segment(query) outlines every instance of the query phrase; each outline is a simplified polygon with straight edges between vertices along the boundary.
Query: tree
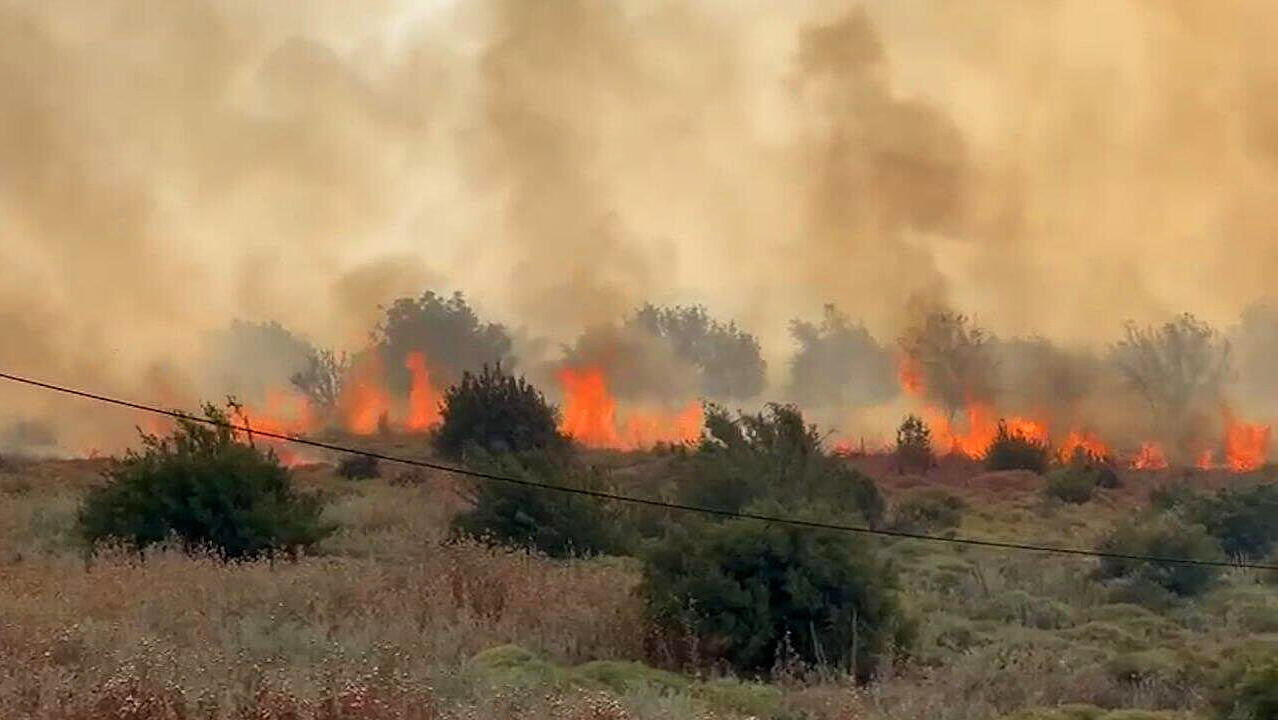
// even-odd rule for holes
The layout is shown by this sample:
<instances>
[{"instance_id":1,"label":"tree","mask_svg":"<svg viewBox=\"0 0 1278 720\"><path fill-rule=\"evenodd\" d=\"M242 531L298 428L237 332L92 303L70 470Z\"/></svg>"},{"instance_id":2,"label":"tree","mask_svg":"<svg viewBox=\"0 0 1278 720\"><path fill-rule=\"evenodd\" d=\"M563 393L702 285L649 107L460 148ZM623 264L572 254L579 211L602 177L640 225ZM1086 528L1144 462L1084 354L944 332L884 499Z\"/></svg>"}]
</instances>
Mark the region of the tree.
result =
<instances>
[{"instance_id":1,"label":"tree","mask_svg":"<svg viewBox=\"0 0 1278 720\"><path fill-rule=\"evenodd\" d=\"M336 407L342 393L344 380L352 365L344 352L339 358L330 349L312 350L307 359L305 367L291 376L290 381L292 385L305 395L313 406L330 414Z\"/></svg>"},{"instance_id":2,"label":"tree","mask_svg":"<svg viewBox=\"0 0 1278 720\"><path fill-rule=\"evenodd\" d=\"M919 416L911 414L904 419L897 432L896 454L899 473L911 469L925 472L934 465L930 430Z\"/></svg>"},{"instance_id":3,"label":"tree","mask_svg":"<svg viewBox=\"0 0 1278 720\"><path fill-rule=\"evenodd\" d=\"M806 424L800 411L793 406L771 403L758 414L739 414L734 418L718 405L707 405L705 412L705 436L696 451L681 459L675 466L677 481L675 490L681 502L735 511L762 500L769 500L797 510L816 504L855 514L874 526L882 519L885 503L874 481L826 452L822 446L822 437L815 425Z\"/></svg>"},{"instance_id":4,"label":"tree","mask_svg":"<svg viewBox=\"0 0 1278 720\"><path fill-rule=\"evenodd\" d=\"M206 403L203 413L216 427L181 418L170 437L142 434L142 452L130 450L106 471L106 484L90 491L78 514L79 531L92 544L113 537L139 549L176 536L187 550L212 548L229 560L291 552L311 546L333 530L320 520L321 505L316 497L298 493L292 486L291 476L272 451L259 448L252 441L226 426L230 419L228 412Z\"/></svg>"},{"instance_id":5,"label":"tree","mask_svg":"<svg viewBox=\"0 0 1278 720\"><path fill-rule=\"evenodd\" d=\"M649 549L641 590L654 623L683 633L690 629L714 658L725 660L742 673L765 671L790 652L806 663L850 670L863 679L873 675L878 658L909 642L911 624L906 620L898 599L895 573L861 540L853 535L741 520L720 523L696 522L677 527ZM755 509L761 513L781 513L781 507L765 503Z\"/></svg>"},{"instance_id":6,"label":"tree","mask_svg":"<svg viewBox=\"0 0 1278 720\"><path fill-rule=\"evenodd\" d=\"M1124 338L1111 346L1111 360L1128 386L1147 402L1157 424L1164 430L1180 429L1191 411L1208 405L1214 411L1219 405L1224 383L1229 378L1231 354L1229 343L1210 326L1187 312L1159 327L1141 328L1131 321L1124 326Z\"/></svg>"},{"instance_id":7,"label":"tree","mask_svg":"<svg viewBox=\"0 0 1278 720\"><path fill-rule=\"evenodd\" d=\"M757 396L764 389L766 365L761 355L759 343L753 335L738 328L734 322L724 323L711 317L704 306L659 307L646 303L625 322L627 326L639 328L670 343L675 355L698 368L700 393L712 398L747 398Z\"/></svg>"},{"instance_id":8,"label":"tree","mask_svg":"<svg viewBox=\"0 0 1278 720\"><path fill-rule=\"evenodd\" d=\"M460 380L463 372L477 370L486 365L502 364L508 368L513 367L512 342L505 328L499 324L482 322L460 292L446 298L429 291L416 298L399 298L385 309L385 316L374 332L374 342L386 369L388 387L397 394L406 395L412 386L413 377L406 364L409 353L423 352L432 380L440 386L454 384Z\"/></svg>"},{"instance_id":9,"label":"tree","mask_svg":"<svg viewBox=\"0 0 1278 720\"><path fill-rule=\"evenodd\" d=\"M602 554L617 551L621 546L617 509L594 498L517 484L477 479L462 492L471 507L455 517L452 524L454 533L504 545L536 550L553 557ZM520 453L491 453L476 448L468 457L468 466L485 472L539 483L586 490L607 490L604 479L597 471L580 465L571 454L549 450L537 450Z\"/></svg>"},{"instance_id":10,"label":"tree","mask_svg":"<svg viewBox=\"0 0 1278 720\"><path fill-rule=\"evenodd\" d=\"M547 402L543 394L523 378L507 374L499 364L493 367L485 366L479 374L464 372L460 382L445 391L441 409L441 421L436 437L436 448L447 458L461 458L467 450L477 447L492 453L520 452L544 449L552 450L567 448L568 440L558 432L559 417L557 408Z\"/></svg>"},{"instance_id":11,"label":"tree","mask_svg":"<svg viewBox=\"0 0 1278 720\"><path fill-rule=\"evenodd\" d=\"M870 405L891 399L897 391L892 360L889 353L870 334L862 324L855 325L832 304L826 304L821 322L817 324L795 319L790 322L789 333L799 347L790 361L789 395L798 403L805 406L841 407Z\"/></svg>"},{"instance_id":12,"label":"tree","mask_svg":"<svg viewBox=\"0 0 1278 720\"><path fill-rule=\"evenodd\" d=\"M951 421L955 413L972 401L992 399L995 365L987 347L990 338L984 330L970 322L967 316L947 310L936 310L926 314L920 322L908 328L898 341L911 371L918 374L916 380L921 383L921 391L941 406Z\"/></svg>"}]
</instances>

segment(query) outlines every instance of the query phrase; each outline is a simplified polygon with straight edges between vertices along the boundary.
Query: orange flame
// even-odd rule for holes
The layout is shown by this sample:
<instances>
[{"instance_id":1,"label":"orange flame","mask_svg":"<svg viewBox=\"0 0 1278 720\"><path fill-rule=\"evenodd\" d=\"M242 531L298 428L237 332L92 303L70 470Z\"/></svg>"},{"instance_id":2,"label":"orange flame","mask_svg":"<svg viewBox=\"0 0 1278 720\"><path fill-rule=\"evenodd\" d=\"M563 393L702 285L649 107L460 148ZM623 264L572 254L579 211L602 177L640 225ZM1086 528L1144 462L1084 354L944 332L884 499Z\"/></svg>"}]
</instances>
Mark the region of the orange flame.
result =
<instances>
[{"instance_id":1,"label":"orange flame","mask_svg":"<svg viewBox=\"0 0 1278 720\"><path fill-rule=\"evenodd\" d=\"M1143 442L1139 451L1131 463L1131 468L1143 470L1156 470L1165 469L1168 465L1165 454L1160 444L1150 441Z\"/></svg>"},{"instance_id":2,"label":"orange flame","mask_svg":"<svg viewBox=\"0 0 1278 720\"><path fill-rule=\"evenodd\" d=\"M1215 466L1214 452L1211 448L1207 448L1198 453L1195 462L1195 467L1204 470L1209 470Z\"/></svg>"},{"instance_id":3,"label":"orange flame","mask_svg":"<svg viewBox=\"0 0 1278 720\"><path fill-rule=\"evenodd\" d=\"M345 426L352 433L366 435L376 432L383 418L388 415L390 407L390 395L384 385L381 360L376 353L371 353L354 368L344 383L339 403Z\"/></svg>"},{"instance_id":4,"label":"orange flame","mask_svg":"<svg viewBox=\"0 0 1278 720\"><path fill-rule=\"evenodd\" d=\"M631 411L622 423L618 423L616 401L609 391L603 370L595 367L562 369L557 375L564 392L563 419L559 430L584 445L591 447L623 449L636 449L650 447L659 442L681 442L694 440L699 437L704 418L701 406L694 402L678 413Z\"/></svg>"},{"instance_id":5,"label":"orange flame","mask_svg":"<svg viewBox=\"0 0 1278 720\"><path fill-rule=\"evenodd\" d=\"M1108 457L1110 453L1108 448L1095 433L1089 430L1071 430L1062 444L1059 457L1064 461L1071 459L1080 448L1084 453L1093 458L1099 459Z\"/></svg>"},{"instance_id":6,"label":"orange flame","mask_svg":"<svg viewBox=\"0 0 1278 720\"><path fill-rule=\"evenodd\" d=\"M1236 472L1247 472L1257 469L1263 465L1268 456L1271 426L1238 422L1227 410L1225 414L1226 432L1226 461L1230 469Z\"/></svg>"},{"instance_id":7,"label":"orange flame","mask_svg":"<svg viewBox=\"0 0 1278 720\"><path fill-rule=\"evenodd\" d=\"M409 399L409 415L406 426L409 431L423 431L438 423L441 419L439 407L440 394L433 385L427 368L425 355L421 352L410 352L407 357L405 364L412 374L412 383Z\"/></svg>"}]
</instances>

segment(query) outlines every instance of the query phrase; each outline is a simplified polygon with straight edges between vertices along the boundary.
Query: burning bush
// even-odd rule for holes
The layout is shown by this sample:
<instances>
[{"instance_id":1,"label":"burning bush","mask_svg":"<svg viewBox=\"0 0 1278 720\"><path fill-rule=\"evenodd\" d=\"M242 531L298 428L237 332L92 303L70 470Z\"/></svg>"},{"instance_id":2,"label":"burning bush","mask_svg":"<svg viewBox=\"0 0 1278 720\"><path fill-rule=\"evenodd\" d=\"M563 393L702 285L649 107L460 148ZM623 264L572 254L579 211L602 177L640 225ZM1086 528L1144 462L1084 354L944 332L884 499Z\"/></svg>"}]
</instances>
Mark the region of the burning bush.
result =
<instances>
[{"instance_id":1,"label":"burning bush","mask_svg":"<svg viewBox=\"0 0 1278 720\"><path fill-rule=\"evenodd\" d=\"M985 461L987 468L991 470L1003 470L1022 469L1041 474L1045 471L1050 460L1050 451L1046 441L1031 437L1020 430L1010 430L1005 422L999 421L995 437L986 450Z\"/></svg>"},{"instance_id":2,"label":"burning bush","mask_svg":"<svg viewBox=\"0 0 1278 720\"><path fill-rule=\"evenodd\" d=\"M273 451L260 449L226 426L211 427L194 421L179 419L170 437L142 434L142 452L130 451L106 472L107 484L91 491L77 514L80 532L91 544L114 537L138 549L176 536L187 549L213 548L230 560L293 551L313 545L332 530L320 521L320 503L315 497L299 494L293 489L289 471L280 464ZM215 423L228 423L229 414L213 405L204 405L205 416Z\"/></svg>"},{"instance_id":3,"label":"burning bush","mask_svg":"<svg viewBox=\"0 0 1278 720\"><path fill-rule=\"evenodd\" d=\"M335 411L342 395L344 380L351 364L344 352L339 356L327 349L315 349L309 354L303 368L292 375L289 380L293 386L303 393L312 405L329 415Z\"/></svg>"},{"instance_id":4,"label":"burning bush","mask_svg":"<svg viewBox=\"0 0 1278 720\"><path fill-rule=\"evenodd\" d=\"M464 371L474 371L486 365L502 364L513 367L512 342L505 328L499 324L482 322L460 292L446 298L429 291L416 298L400 298L386 308L385 316L375 331L375 344L385 370L387 386L396 396L406 397L414 385L414 374L409 365L409 356L414 353L424 354L430 376L440 386L458 383Z\"/></svg>"},{"instance_id":5,"label":"burning bush","mask_svg":"<svg viewBox=\"0 0 1278 720\"><path fill-rule=\"evenodd\" d=\"M649 551L642 590L655 623L678 632L692 631L713 659L722 659L742 672L764 672L791 654L810 664L850 670L863 679L873 674L877 659L908 642L911 628L898 601L895 573L861 540L850 535L747 521L731 521L723 523L697 523L676 527ZM789 512L777 505L763 505L761 512Z\"/></svg>"},{"instance_id":6,"label":"burning bush","mask_svg":"<svg viewBox=\"0 0 1278 720\"><path fill-rule=\"evenodd\" d=\"M930 430L919 416L909 414L897 430L896 457L899 473L912 470L925 471L931 468L935 462L933 455Z\"/></svg>"},{"instance_id":7,"label":"burning bush","mask_svg":"<svg viewBox=\"0 0 1278 720\"><path fill-rule=\"evenodd\" d=\"M855 325L833 305L826 305L820 325L796 319L790 322L790 334L799 347L790 362L789 396L799 403L809 407L859 407L883 402L892 398L897 391L891 355L869 333L863 325Z\"/></svg>"},{"instance_id":8,"label":"burning bush","mask_svg":"<svg viewBox=\"0 0 1278 720\"><path fill-rule=\"evenodd\" d=\"M1096 547L1099 552L1133 555L1215 561L1223 560L1225 556L1217 543L1201 525L1191 524L1171 517L1160 517L1137 523L1125 523L1114 530ZM1219 567L1104 557L1100 559L1099 576L1106 579L1119 579L1129 583L1150 583L1179 596L1188 596L1200 594L1211 585L1219 573Z\"/></svg>"},{"instance_id":9,"label":"burning bush","mask_svg":"<svg viewBox=\"0 0 1278 720\"><path fill-rule=\"evenodd\" d=\"M532 549L557 557L615 552L621 548L616 509L594 498L498 481L476 480L465 494L472 507L455 517L452 526L456 534L505 545ZM468 464L481 471L563 487L596 490L606 490L602 475L592 469L582 466L569 454L552 450L538 450L520 453L490 453L480 448L468 454Z\"/></svg>"},{"instance_id":10,"label":"burning bush","mask_svg":"<svg viewBox=\"0 0 1278 720\"><path fill-rule=\"evenodd\" d=\"M497 365L493 367L484 366L479 374L464 372L461 381L445 392L441 410L441 421L436 436L436 447L445 457L460 458L469 448L476 447L493 453L520 452L567 447L567 439L558 432L558 410L547 402L543 394L521 376L516 378Z\"/></svg>"},{"instance_id":11,"label":"burning bush","mask_svg":"<svg viewBox=\"0 0 1278 720\"><path fill-rule=\"evenodd\" d=\"M625 323L629 326L640 328L655 337L663 339L671 345L675 356L695 366L698 372L700 393L711 398L747 398L757 396L764 388L766 365L761 355L759 343L754 336L738 328L734 322L724 323L711 317L705 308L700 306L657 307L646 303Z\"/></svg>"},{"instance_id":12,"label":"burning bush","mask_svg":"<svg viewBox=\"0 0 1278 720\"><path fill-rule=\"evenodd\" d=\"M902 378L906 390L921 393L941 406L951 421L956 412L974 403L987 403L993 398L994 363L988 347L989 336L983 329L971 322L967 316L947 310L935 310L926 314L921 321L908 328L898 342L905 357Z\"/></svg>"},{"instance_id":13,"label":"burning bush","mask_svg":"<svg viewBox=\"0 0 1278 720\"><path fill-rule=\"evenodd\" d=\"M676 491L681 502L736 512L765 498L796 509L812 506L834 507L858 514L868 523L876 525L883 516L884 502L874 481L822 450L822 437L814 425L806 425L799 409L788 405L770 404L759 414L740 414L734 419L721 407L710 405L706 407L706 436L696 450L680 462Z\"/></svg>"}]
</instances>

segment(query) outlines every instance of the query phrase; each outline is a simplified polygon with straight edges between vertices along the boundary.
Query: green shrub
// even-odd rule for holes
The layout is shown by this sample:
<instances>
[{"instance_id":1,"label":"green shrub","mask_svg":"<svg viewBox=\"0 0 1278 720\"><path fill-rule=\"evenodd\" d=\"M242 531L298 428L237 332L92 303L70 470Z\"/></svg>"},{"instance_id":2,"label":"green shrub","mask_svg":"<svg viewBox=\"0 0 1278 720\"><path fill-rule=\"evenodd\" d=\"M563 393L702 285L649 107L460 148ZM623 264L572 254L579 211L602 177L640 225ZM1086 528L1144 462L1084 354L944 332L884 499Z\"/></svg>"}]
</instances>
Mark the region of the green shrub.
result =
<instances>
[{"instance_id":1,"label":"green shrub","mask_svg":"<svg viewBox=\"0 0 1278 720\"><path fill-rule=\"evenodd\" d=\"M930 431L922 419L911 413L904 419L897 432L896 453L898 472L917 471L926 471L935 464L933 455Z\"/></svg>"},{"instance_id":2,"label":"green shrub","mask_svg":"<svg viewBox=\"0 0 1278 720\"><path fill-rule=\"evenodd\" d=\"M815 426L806 424L799 410L791 405L770 404L759 414L741 414L734 418L716 404L706 406L705 436L696 451L680 459L675 471L677 478L674 492L683 503L736 512L760 500L773 500L793 509L815 505L834 508L858 516L870 525L877 525L883 517L885 503L874 481L824 451L820 434Z\"/></svg>"},{"instance_id":3,"label":"green shrub","mask_svg":"<svg viewBox=\"0 0 1278 720\"><path fill-rule=\"evenodd\" d=\"M475 480L463 494L470 503L470 508L457 515L452 522L453 533L500 544L537 550L553 557L607 553L618 551L621 545L615 508L594 498L523 485L490 480ZM525 453L493 455L476 449L468 458L470 466L482 472L545 484L588 490L606 490L601 474L584 466L566 453L545 450Z\"/></svg>"},{"instance_id":4,"label":"green shrub","mask_svg":"<svg viewBox=\"0 0 1278 720\"><path fill-rule=\"evenodd\" d=\"M1125 523L1110 533L1098 546L1098 551L1118 554L1216 561L1224 560L1224 556L1215 540L1200 526L1182 522L1173 518L1150 518L1142 522ZM1100 560L1099 574L1103 578L1150 582L1179 596L1197 595L1207 589L1219 574L1220 567L1139 560L1103 556Z\"/></svg>"},{"instance_id":5,"label":"green shrub","mask_svg":"<svg viewBox=\"0 0 1278 720\"><path fill-rule=\"evenodd\" d=\"M1019 431L1009 431L1006 423L1000 420L995 438L986 450L985 461L987 469L994 471L1020 469L1029 470L1038 474L1045 472L1050 459L1050 450L1046 442L1032 438Z\"/></svg>"},{"instance_id":6,"label":"green shrub","mask_svg":"<svg viewBox=\"0 0 1278 720\"><path fill-rule=\"evenodd\" d=\"M349 480L371 479L380 477L380 466L377 458L369 455L348 455L341 460L336 468L336 472L339 476Z\"/></svg>"},{"instance_id":7,"label":"green shrub","mask_svg":"<svg viewBox=\"0 0 1278 720\"><path fill-rule=\"evenodd\" d=\"M1037 597L1020 590L1013 590L994 595L986 606L977 611L974 616L978 619L993 620L1041 629L1059 629L1074 625L1075 611L1063 603L1047 598Z\"/></svg>"},{"instance_id":8,"label":"green shrub","mask_svg":"<svg viewBox=\"0 0 1278 720\"><path fill-rule=\"evenodd\" d=\"M1183 679L1187 671L1183 662L1172 653L1164 649L1119 653L1105 663L1106 673L1116 681L1129 684L1141 684L1152 681L1157 681L1170 684Z\"/></svg>"},{"instance_id":9,"label":"green shrub","mask_svg":"<svg viewBox=\"0 0 1278 720\"><path fill-rule=\"evenodd\" d=\"M950 529L959 526L966 503L961 498L942 488L927 488L911 494L894 509L892 523L894 529L906 532L932 533Z\"/></svg>"},{"instance_id":10,"label":"green shrub","mask_svg":"<svg viewBox=\"0 0 1278 720\"><path fill-rule=\"evenodd\" d=\"M436 435L436 445L441 454L452 459L460 458L469 447L476 447L491 453L520 453L532 450L567 448L567 440L558 431L558 410L546 401L542 393L524 379L506 374L498 364L494 367L485 366L479 374L464 372L460 383L449 387L444 396L441 411L441 422Z\"/></svg>"},{"instance_id":11,"label":"green shrub","mask_svg":"<svg viewBox=\"0 0 1278 720\"><path fill-rule=\"evenodd\" d=\"M1225 488L1213 496L1192 498L1185 503L1183 511L1190 520L1204 526L1210 534L1219 540L1222 548L1229 556L1256 560L1264 557L1278 542L1278 484L1263 484L1241 489Z\"/></svg>"},{"instance_id":12,"label":"green shrub","mask_svg":"<svg viewBox=\"0 0 1278 720\"><path fill-rule=\"evenodd\" d=\"M142 433L142 451L130 450L105 472L106 484L90 491L77 515L81 535L91 544L114 537L138 549L176 536L186 549L213 549L229 560L293 552L311 546L333 530L320 521L321 504L317 498L295 492L289 470L281 465L273 451L259 448L228 427L229 414L213 405L204 405L205 418L220 425L215 427L180 418L171 435L164 437Z\"/></svg>"},{"instance_id":13,"label":"green shrub","mask_svg":"<svg viewBox=\"0 0 1278 720\"><path fill-rule=\"evenodd\" d=\"M708 653L744 672L765 671L790 652L802 662L850 669L863 678L873 674L878 659L908 641L911 628L898 602L895 573L861 539L847 534L740 520L721 523L692 523L672 528L667 536L649 548L642 590L655 623L678 631L692 630ZM759 508L762 512L781 512L772 505Z\"/></svg>"},{"instance_id":14,"label":"green shrub","mask_svg":"<svg viewBox=\"0 0 1278 720\"><path fill-rule=\"evenodd\" d=\"M1097 479L1092 473L1072 468L1060 468L1049 473L1044 491L1047 496L1067 503L1080 504L1088 502L1093 498L1097 485Z\"/></svg>"},{"instance_id":15,"label":"green shrub","mask_svg":"<svg viewBox=\"0 0 1278 720\"><path fill-rule=\"evenodd\" d=\"M1278 653L1271 652L1247 653L1227 664L1221 671L1212 703L1220 720L1271 720L1278 717Z\"/></svg>"}]
</instances>

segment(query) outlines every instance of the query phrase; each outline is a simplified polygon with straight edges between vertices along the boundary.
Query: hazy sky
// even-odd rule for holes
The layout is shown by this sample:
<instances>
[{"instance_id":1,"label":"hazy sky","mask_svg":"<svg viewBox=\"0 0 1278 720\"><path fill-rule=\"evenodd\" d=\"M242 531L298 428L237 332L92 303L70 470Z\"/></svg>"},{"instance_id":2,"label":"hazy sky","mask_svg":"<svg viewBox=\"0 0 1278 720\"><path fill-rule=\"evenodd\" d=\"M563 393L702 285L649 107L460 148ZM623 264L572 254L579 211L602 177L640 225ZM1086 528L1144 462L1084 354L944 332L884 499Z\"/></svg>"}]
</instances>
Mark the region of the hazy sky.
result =
<instances>
[{"instance_id":1,"label":"hazy sky","mask_svg":"<svg viewBox=\"0 0 1278 720\"><path fill-rule=\"evenodd\" d=\"M910 298L948 302L1000 332L1099 344L1116 336L1122 319L1157 320L1186 309L1224 326L1267 291L1277 267L1278 58L1270 51L1278 14L1268 2L1065 0L1055 2L883 0L863 3L733 1L258 2L249 0L0 0L0 367L146 395L196 374L201 339L233 317L279 320L326 344L352 348L363 340L381 301L425 289L464 290L486 315L538 335L567 340L586 324L613 319L640 302L699 302L759 333L775 372L790 351L785 322L834 302L889 342L899 330ZM48 402L4 390L0 414L19 415Z\"/></svg>"}]
</instances>

